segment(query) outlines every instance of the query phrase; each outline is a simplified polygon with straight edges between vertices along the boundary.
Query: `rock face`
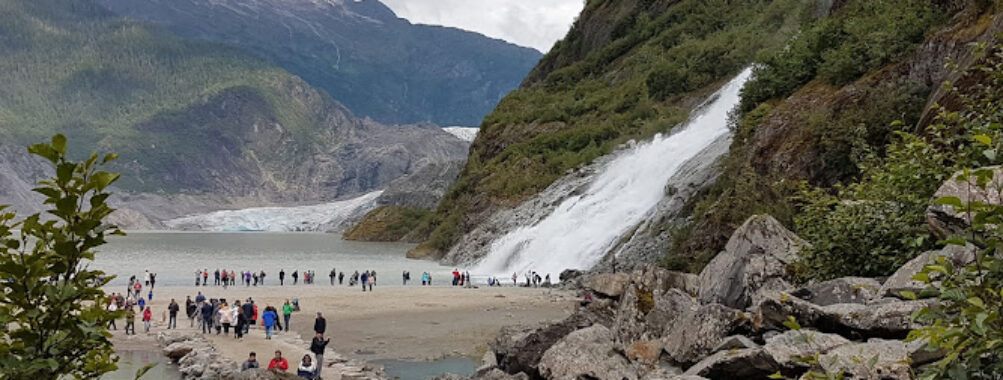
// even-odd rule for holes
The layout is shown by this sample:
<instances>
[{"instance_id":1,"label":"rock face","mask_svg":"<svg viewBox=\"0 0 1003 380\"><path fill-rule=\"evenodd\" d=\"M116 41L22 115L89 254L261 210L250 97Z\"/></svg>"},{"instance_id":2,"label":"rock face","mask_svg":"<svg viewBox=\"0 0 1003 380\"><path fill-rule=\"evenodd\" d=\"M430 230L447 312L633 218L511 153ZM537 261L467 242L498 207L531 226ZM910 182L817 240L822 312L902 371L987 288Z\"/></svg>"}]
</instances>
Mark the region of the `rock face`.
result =
<instances>
[{"instance_id":1,"label":"rock face","mask_svg":"<svg viewBox=\"0 0 1003 380\"><path fill-rule=\"evenodd\" d=\"M928 286L922 282L913 280L913 277L921 272L925 266L934 264L938 258L942 257L952 262L957 269L975 261L975 248L970 246L949 245L940 250L926 252L908 262L897 270L892 276L887 279L878 292L883 297L901 297L902 291L911 291L919 296L921 290Z\"/></svg>"},{"instance_id":2,"label":"rock face","mask_svg":"<svg viewBox=\"0 0 1003 380\"><path fill-rule=\"evenodd\" d=\"M691 364L696 362L707 355L728 336L747 326L750 321L740 311L718 304L711 304L687 311L676 319L663 338L666 353L670 356L673 362L681 364Z\"/></svg>"},{"instance_id":3,"label":"rock face","mask_svg":"<svg viewBox=\"0 0 1003 380\"><path fill-rule=\"evenodd\" d=\"M621 357L609 354L614 348L612 335L607 327L597 325L572 332L552 347L548 349L541 359L539 366L540 374L546 378L558 380L573 380L583 378L610 379L627 379L634 380L638 378L637 371L631 368L629 362Z\"/></svg>"},{"instance_id":4,"label":"rock face","mask_svg":"<svg viewBox=\"0 0 1003 380\"><path fill-rule=\"evenodd\" d=\"M391 182L377 200L377 206L390 206L409 207L433 210L437 205L449 186L454 182L463 167L464 160L453 160L451 161L443 161L429 162L412 173Z\"/></svg>"},{"instance_id":5,"label":"rock face","mask_svg":"<svg viewBox=\"0 0 1003 380\"><path fill-rule=\"evenodd\" d=\"M630 276L626 273L601 273L587 277L583 281L583 287L593 291L603 296L610 297L620 297L623 293L630 281Z\"/></svg>"},{"instance_id":6,"label":"rock face","mask_svg":"<svg viewBox=\"0 0 1003 380\"><path fill-rule=\"evenodd\" d=\"M778 366L771 356L761 349L757 348L720 351L704 359L687 370L683 375L699 376L714 379L732 378L741 379L754 379L765 378L777 371Z\"/></svg>"},{"instance_id":7,"label":"rock face","mask_svg":"<svg viewBox=\"0 0 1003 380\"><path fill-rule=\"evenodd\" d=\"M845 277L811 285L797 290L791 294L817 305L824 306L843 303L865 303L877 297L882 284L875 279L855 277Z\"/></svg>"},{"instance_id":8,"label":"rock face","mask_svg":"<svg viewBox=\"0 0 1003 380\"><path fill-rule=\"evenodd\" d=\"M862 343L847 344L835 348L821 356L819 360L823 369L830 373L838 373L842 372L854 378L887 379L911 379L911 368L909 362L911 351L903 341L872 339ZM866 365L873 361L874 365Z\"/></svg>"},{"instance_id":9,"label":"rock face","mask_svg":"<svg viewBox=\"0 0 1003 380\"><path fill-rule=\"evenodd\" d=\"M828 334L808 329L797 331L791 330L767 339L764 349L785 372L794 372L797 368L806 369L809 365L796 359L811 356L817 354L823 354L837 347L850 343L847 339L835 334Z\"/></svg>"},{"instance_id":10,"label":"rock face","mask_svg":"<svg viewBox=\"0 0 1003 380\"><path fill-rule=\"evenodd\" d=\"M732 236L723 252L714 258L701 273L699 298L702 303L720 303L726 306L742 309L752 304L758 292L790 288L783 278L787 265L797 259L797 254L808 244L785 228L771 216L753 216L746 221Z\"/></svg>"},{"instance_id":11,"label":"rock face","mask_svg":"<svg viewBox=\"0 0 1003 380\"><path fill-rule=\"evenodd\" d=\"M993 180L987 184L986 189L981 189L973 178L966 181L956 179L964 173L960 172L952 174L952 179L945 182L934 195L933 200L948 197L955 197L961 200L962 204L977 202L994 205L1003 204L1003 196L1000 195L1003 188L1003 167L981 168L993 171ZM933 204L927 210L927 223L939 237L944 238L964 232L970 224L971 216L963 210L956 210L954 206L949 205Z\"/></svg>"},{"instance_id":12,"label":"rock face","mask_svg":"<svg viewBox=\"0 0 1003 380\"><path fill-rule=\"evenodd\" d=\"M539 376L539 363L546 351L571 332L598 324L609 325L609 316L603 316L587 310L575 314L561 322L538 327L515 326L503 328L497 338L488 345L496 353L498 360L498 368L512 374L523 372L533 377Z\"/></svg>"}]
</instances>

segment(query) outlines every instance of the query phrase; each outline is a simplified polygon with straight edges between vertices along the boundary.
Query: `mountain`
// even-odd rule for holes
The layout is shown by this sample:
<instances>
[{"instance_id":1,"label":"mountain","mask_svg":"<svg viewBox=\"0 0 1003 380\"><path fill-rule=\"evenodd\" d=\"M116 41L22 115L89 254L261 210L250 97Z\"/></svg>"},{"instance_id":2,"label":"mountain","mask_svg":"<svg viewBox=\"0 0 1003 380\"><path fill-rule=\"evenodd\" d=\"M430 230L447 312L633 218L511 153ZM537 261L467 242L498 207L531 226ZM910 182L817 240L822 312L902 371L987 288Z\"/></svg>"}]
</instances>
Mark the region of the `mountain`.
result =
<instances>
[{"instance_id":1,"label":"mountain","mask_svg":"<svg viewBox=\"0 0 1003 380\"><path fill-rule=\"evenodd\" d=\"M502 97L515 88L541 56L539 52L459 29L424 25L414 25L396 16L387 6L375 0L100 0L101 4L122 15L161 24L173 32L188 39L226 43L255 53L297 75L315 87L327 91L330 95L356 113L387 124L430 122L440 125L477 125Z\"/></svg>"},{"instance_id":2,"label":"mountain","mask_svg":"<svg viewBox=\"0 0 1003 380\"><path fill-rule=\"evenodd\" d=\"M520 88L508 95L485 119L474 142L465 169L439 205L433 224L436 228L426 243L411 253L416 257L442 258L457 245L462 236L485 223L492 215L518 207L576 168L587 165L625 142L666 132L687 118L688 112L719 85L752 63L759 54L782 47L820 8L812 2L797 0L754 1L738 6L729 1L626 0L622 1L590 0L566 37L555 45L526 78Z\"/></svg>"},{"instance_id":3,"label":"mountain","mask_svg":"<svg viewBox=\"0 0 1003 380\"><path fill-rule=\"evenodd\" d=\"M123 201L135 207L126 207L125 214L153 215L154 222L180 216L188 212L278 204L326 202L373 191L429 163L462 159L468 144L432 125L390 126L357 117L331 97L276 66L237 49L211 43L185 41L157 27L121 17L90 0L4 0L0 4L0 127L3 137L0 166L9 183L0 189L3 203L24 198L15 194L45 173L30 160L22 159L24 145L47 139L56 132L67 135L79 155L95 150L116 152L121 156L114 169L122 172Z\"/></svg>"}]
</instances>

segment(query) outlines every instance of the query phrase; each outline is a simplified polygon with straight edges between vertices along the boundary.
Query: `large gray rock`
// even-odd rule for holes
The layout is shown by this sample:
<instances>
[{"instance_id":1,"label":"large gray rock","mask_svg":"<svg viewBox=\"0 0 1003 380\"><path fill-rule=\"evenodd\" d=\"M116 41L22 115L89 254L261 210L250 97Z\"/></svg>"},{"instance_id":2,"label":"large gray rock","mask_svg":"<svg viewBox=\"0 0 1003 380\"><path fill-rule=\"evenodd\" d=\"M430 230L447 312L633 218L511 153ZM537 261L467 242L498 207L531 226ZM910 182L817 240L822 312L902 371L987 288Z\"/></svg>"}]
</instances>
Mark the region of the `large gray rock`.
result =
<instances>
[{"instance_id":1,"label":"large gray rock","mask_svg":"<svg viewBox=\"0 0 1003 380\"><path fill-rule=\"evenodd\" d=\"M498 360L498 368L509 373L516 373L523 372L534 378L539 376L538 365L545 352L560 340L573 331L597 324L610 324L608 316L586 311L580 311L560 322L541 326L531 327L520 326L504 327L497 338L489 343L490 349L494 351Z\"/></svg>"},{"instance_id":2,"label":"large gray rock","mask_svg":"<svg viewBox=\"0 0 1003 380\"><path fill-rule=\"evenodd\" d=\"M834 348L850 343L850 341L836 334L828 334L808 329L789 330L781 334L768 338L764 347L765 352L769 354L778 365L787 372L793 370L808 368L807 364L797 359L818 354L823 354Z\"/></svg>"},{"instance_id":3,"label":"large gray rock","mask_svg":"<svg viewBox=\"0 0 1003 380\"><path fill-rule=\"evenodd\" d=\"M963 173L959 171L952 175L951 179L942 184L933 196L934 200L946 197L956 197L961 200L963 204L974 202L996 205L1003 204L1000 189L1003 189L1003 167L989 167L984 169L992 170L994 174L992 181L988 184L984 190L978 186L974 178L967 180L957 180ZM928 207L926 215L927 223L938 237L943 238L959 234L963 234L970 225L972 215L964 210L956 210L954 206L934 204Z\"/></svg>"},{"instance_id":4,"label":"large gray rock","mask_svg":"<svg viewBox=\"0 0 1003 380\"><path fill-rule=\"evenodd\" d=\"M798 258L798 253L809 244L785 228L770 215L758 215L749 218L731 237L724 251L716 256L700 274L699 300L703 303L718 303L734 308L743 309L754 303L759 292L787 290L790 286L784 279L786 267Z\"/></svg>"},{"instance_id":5,"label":"large gray rock","mask_svg":"<svg viewBox=\"0 0 1003 380\"><path fill-rule=\"evenodd\" d=\"M607 297L620 297L623 293L630 282L631 277L628 273L600 273L589 276L583 280L583 287L594 292Z\"/></svg>"},{"instance_id":6,"label":"large gray rock","mask_svg":"<svg viewBox=\"0 0 1003 380\"><path fill-rule=\"evenodd\" d=\"M940 250L926 252L908 262L897 270L892 276L887 279L878 292L880 296L889 297L901 297L902 291L910 291L918 295L927 285L912 278L922 271L925 266L933 264L941 257L948 259L957 267L962 267L975 261L975 246L948 245Z\"/></svg>"},{"instance_id":7,"label":"large gray rock","mask_svg":"<svg viewBox=\"0 0 1003 380\"><path fill-rule=\"evenodd\" d=\"M910 358L912 351L904 342L895 340L872 339L862 343L854 343L840 346L833 349L821 356L819 361L823 369L829 373L844 373L849 377L863 379L911 379Z\"/></svg>"},{"instance_id":8,"label":"large gray rock","mask_svg":"<svg viewBox=\"0 0 1003 380\"><path fill-rule=\"evenodd\" d=\"M777 364L763 349L757 348L720 351L702 360L688 369L683 375L699 376L711 379L763 379L776 372L779 368Z\"/></svg>"},{"instance_id":9,"label":"large gray rock","mask_svg":"<svg viewBox=\"0 0 1003 380\"><path fill-rule=\"evenodd\" d=\"M882 285L876 279L857 277L844 277L807 286L791 293L800 298L817 305L824 306L843 303L866 303L875 298L878 298L878 292Z\"/></svg>"},{"instance_id":10,"label":"large gray rock","mask_svg":"<svg viewBox=\"0 0 1003 380\"><path fill-rule=\"evenodd\" d=\"M638 379L638 371L634 369L626 359L614 351L614 345L611 332L605 326L596 325L573 332L546 351L539 363L539 371L544 378L558 380L574 380L582 378L609 379Z\"/></svg>"},{"instance_id":11,"label":"large gray rock","mask_svg":"<svg viewBox=\"0 0 1003 380\"><path fill-rule=\"evenodd\" d=\"M625 349L636 341L657 339L665 335L676 319L699 306L692 297L678 289L671 289L664 293L648 292L644 290L639 290L635 287L630 287L621 299L612 328L614 332L615 340L621 343ZM650 301L650 305L646 303Z\"/></svg>"},{"instance_id":12,"label":"large gray rock","mask_svg":"<svg viewBox=\"0 0 1003 380\"><path fill-rule=\"evenodd\" d=\"M281 372L268 370L264 368L256 368L236 373L233 378L235 380L294 380L299 379L295 374L287 372Z\"/></svg>"},{"instance_id":13,"label":"large gray rock","mask_svg":"<svg viewBox=\"0 0 1003 380\"><path fill-rule=\"evenodd\" d=\"M162 351L165 356L172 360L179 360L187 355L197 348L206 345L202 342L198 342L189 340L184 341L180 341L172 343L165 347Z\"/></svg>"},{"instance_id":14,"label":"large gray rock","mask_svg":"<svg viewBox=\"0 0 1003 380\"><path fill-rule=\"evenodd\" d=\"M687 311L676 319L668 330L663 339L665 350L675 363L686 365L698 362L705 357L728 336L748 325L750 320L743 312L718 304L711 304Z\"/></svg>"},{"instance_id":15,"label":"large gray rock","mask_svg":"<svg viewBox=\"0 0 1003 380\"><path fill-rule=\"evenodd\" d=\"M840 334L845 337L856 338L878 337L885 338L903 338L918 325L911 320L912 313L928 305L926 301L906 301L887 299L868 304L837 304L826 306L818 306L785 293L766 293L754 310L762 327L768 329L785 330L783 323L793 316L802 326L811 327L823 332Z\"/></svg>"}]
</instances>

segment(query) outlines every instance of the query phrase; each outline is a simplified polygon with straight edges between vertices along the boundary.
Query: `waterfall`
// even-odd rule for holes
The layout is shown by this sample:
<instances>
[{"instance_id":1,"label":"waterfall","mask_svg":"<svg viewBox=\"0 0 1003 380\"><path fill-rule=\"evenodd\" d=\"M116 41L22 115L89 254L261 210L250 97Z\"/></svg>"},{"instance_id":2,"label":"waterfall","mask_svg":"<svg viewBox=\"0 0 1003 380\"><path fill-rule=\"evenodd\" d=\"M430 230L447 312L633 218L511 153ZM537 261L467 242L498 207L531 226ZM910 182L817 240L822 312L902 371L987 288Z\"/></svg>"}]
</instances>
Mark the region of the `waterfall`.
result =
<instances>
[{"instance_id":1,"label":"waterfall","mask_svg":"<svg viewBox=\"0 0 1003 380\"><path fill-rule=\"evenodd\" d=\"M521 275L533 270L543 276L549 273L555 282L559 273L566 269L589 269L599 262L620 237L643 220L665 195L664 187L681 166L719 138L729 133L728 122L729 114L739 103L741 89L751 75L751 69L746 69L722 88L692 113L689 120L670 135L657 135L651 140L620 152L597 173L585 192L566 199L549 215L534 225L518 228L492 242L489 253L471 270L476 273L507 276L517 272Z\"/></svg>"}]
</instances>

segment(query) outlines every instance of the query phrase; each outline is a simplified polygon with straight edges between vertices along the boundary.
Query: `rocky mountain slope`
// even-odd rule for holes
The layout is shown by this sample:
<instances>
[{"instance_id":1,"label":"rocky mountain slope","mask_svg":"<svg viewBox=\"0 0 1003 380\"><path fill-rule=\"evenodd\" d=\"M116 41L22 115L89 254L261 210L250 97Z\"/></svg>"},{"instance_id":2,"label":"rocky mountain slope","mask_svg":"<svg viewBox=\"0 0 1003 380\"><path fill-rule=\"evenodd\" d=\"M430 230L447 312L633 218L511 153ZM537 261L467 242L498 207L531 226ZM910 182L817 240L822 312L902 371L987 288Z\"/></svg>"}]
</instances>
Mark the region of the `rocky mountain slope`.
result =
<instances>
[{"instance_id":1,"label":"rocky mountain slope","mask_svg":"<svg viewBox=\"0 0 1003 380\"><path fill-rule=\"evenodd\" d=\"M387 126L368 119L359 119L329 96L267 62L226 46L186 42L163 30L120 17L90 0L58 1L7 0L0 3L0 79L6 84L0 94L0 132L4 137L0 172L6 179L0 201L18 203L32 197L23 193L42 173L25 155L22 146L47 139L54 133L65 133L77 151L112 151L122 156L114 170L122 171L123 214L141 224L173 218L194 211L279 204L321 203L378 189L432 162L462 160L468 144L431 125Z\"/></svg>"},{"instance_id":2,"label":"rocky mountain slope","mask_svg":"<svg viewBox=\"0 0 1003 380\"><path fill-rule=\"evenodd\" d=\"M515 88L541 56L540 52L458 29L414 24L396 16L388 7L376 0L253 0L98 0L101 4L122 15L154 22L185 38L224 43L246 49L280 66L330 95L356 113L388 124L431 122L440 125L477 125L505 94Z\"/></svg>"}]
</instances>

